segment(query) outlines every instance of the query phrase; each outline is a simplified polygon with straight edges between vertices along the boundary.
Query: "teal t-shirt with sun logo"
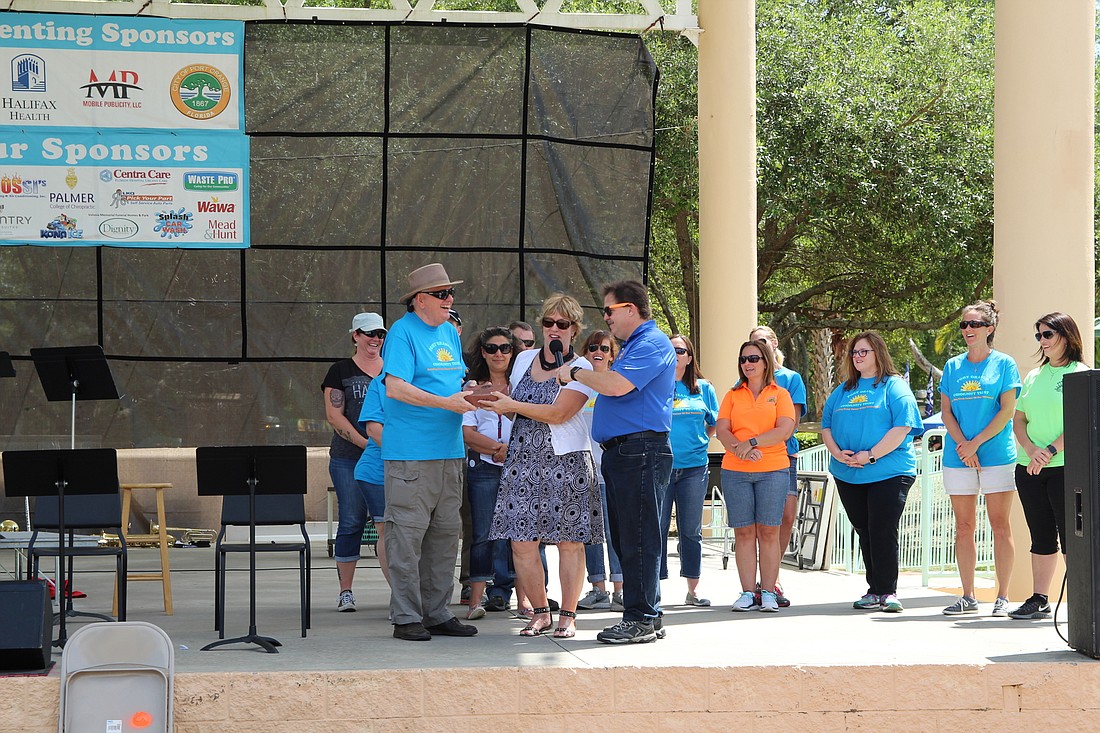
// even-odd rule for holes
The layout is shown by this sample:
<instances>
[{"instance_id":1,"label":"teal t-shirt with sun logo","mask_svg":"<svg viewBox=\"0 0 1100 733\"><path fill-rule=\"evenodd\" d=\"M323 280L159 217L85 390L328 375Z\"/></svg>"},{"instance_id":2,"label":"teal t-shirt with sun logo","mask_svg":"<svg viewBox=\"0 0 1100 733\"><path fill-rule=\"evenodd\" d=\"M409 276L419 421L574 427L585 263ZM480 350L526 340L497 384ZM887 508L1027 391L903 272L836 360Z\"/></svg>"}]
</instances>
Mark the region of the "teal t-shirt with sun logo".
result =
<instances>
[{"instance_id":1,"label":"teal t-shirt with sun logo","mask_svg":"<svg viewBox=\"0 0 1100 733\"><path fill-rule=\"evenodd\" d=\"M437 327L429 326L414 313L408 313L393 325L386 336L382 353L384 364L381 378L393 375L430 394L442 397L453 395L461 390L466 369L457 330L448 321ZM382 459L387 460L433 460L461 458L465 455L461 426L462 415L446 409L413 405L391 398L387 391L384 406L385 419L382 443Z\"/></svg>"},{"instance_id":2,"label":"teal t-shirt with sun logo","mask_svg":"<svg viewBox=\"0 0 1100 733\"><path fill-rule=\"evenodd\" d=\"M949 360L944 368L939 391L948 397L950 410L966 439L972 439L984 430L992 421L1000 409L1000 396L1011 389L1019 396L1021 380L1014 360L1001 352L993 351L979 363L969 362L966 352ZM1013 464L1016 460L1016 445L1012 432L1012 421L1010 420L1002 430L979 447L977 454L980 465L989 467ZM949 433L944 440L943 465L952 468L965 468L957 453L957 444Z\"/></svg>"}]
</instances>

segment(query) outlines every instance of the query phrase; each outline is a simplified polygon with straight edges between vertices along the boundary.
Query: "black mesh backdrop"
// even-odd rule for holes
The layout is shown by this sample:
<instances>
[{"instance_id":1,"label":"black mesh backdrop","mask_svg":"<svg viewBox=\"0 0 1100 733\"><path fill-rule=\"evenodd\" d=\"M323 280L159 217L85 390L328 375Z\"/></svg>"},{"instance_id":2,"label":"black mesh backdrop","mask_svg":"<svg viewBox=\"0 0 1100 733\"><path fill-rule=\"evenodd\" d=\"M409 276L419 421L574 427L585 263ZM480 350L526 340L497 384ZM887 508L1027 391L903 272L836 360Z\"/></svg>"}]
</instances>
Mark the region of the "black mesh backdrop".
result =
<instances>
[{"instance_id":1,"label":"black mesh backdrop","mask_svg":"<svg viewBox=\"0 0 1100 733\"><path fill-rule=\"evenodd\" d=\"M536 317L542 298L559 289L590 305L588 327L599 325L599 286L609 280L645 277L657 69L639 37L524 26L494 26L280 23L248 24L245 66L246 121L251 141L251 250L0 247L0 349L12 352L18 376L0 381L0 448L67 446L69 405L46 403L29 357L31 347L102 344L123 398L119 403L80 403L77 422L78 444L127 447L294 442L328 444L319 385L330 362L350 354L349 321L359 310L380 310L389 324L405 312L397 302L409 270L431 261L443 261L452 277L465 280L456 297L468 340L479 328Z\"/></svg>"}]
</instances>

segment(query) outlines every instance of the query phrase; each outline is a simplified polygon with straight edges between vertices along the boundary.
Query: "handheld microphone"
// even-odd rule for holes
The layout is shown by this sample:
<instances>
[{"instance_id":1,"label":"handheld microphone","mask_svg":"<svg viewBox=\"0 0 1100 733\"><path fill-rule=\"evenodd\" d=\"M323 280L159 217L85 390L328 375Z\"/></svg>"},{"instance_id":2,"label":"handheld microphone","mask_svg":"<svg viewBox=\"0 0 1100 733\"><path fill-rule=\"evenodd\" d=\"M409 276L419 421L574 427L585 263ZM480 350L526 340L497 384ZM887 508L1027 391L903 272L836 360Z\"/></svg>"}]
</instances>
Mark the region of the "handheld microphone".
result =
<instances>
[{"instance_id":1,"label":"handheld microphone","mask_svg":"<svg viewBox=\"0 0 1100 733\"><path fill-rule=\"evenodd\" d=\"M563 350L563 346L560 340L555 339L550 341L549 348L555 359L556 365L558 368L562 367L564 363L562 354Z\"/></svg>"}]
</instances>

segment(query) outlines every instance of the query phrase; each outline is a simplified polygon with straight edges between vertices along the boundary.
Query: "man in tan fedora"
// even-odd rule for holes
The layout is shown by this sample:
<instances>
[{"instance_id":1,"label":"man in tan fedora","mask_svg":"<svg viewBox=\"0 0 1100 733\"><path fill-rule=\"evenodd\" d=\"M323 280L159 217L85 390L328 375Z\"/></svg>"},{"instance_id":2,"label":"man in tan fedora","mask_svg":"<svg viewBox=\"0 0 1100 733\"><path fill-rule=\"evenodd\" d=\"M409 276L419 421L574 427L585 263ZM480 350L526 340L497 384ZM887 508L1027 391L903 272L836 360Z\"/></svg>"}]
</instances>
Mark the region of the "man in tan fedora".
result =
<instances>
[{"instance_id":1,"label":"man in tan fedora","mask_svg":"<svg viewBox=\"0 0 1100 733\"><path fill-rule=\"evenodd\" d=\"M476 636L476 627L460 623L447 607L453 592L455 562L461 528L460 513L464 448L460 415L475 408L465 400L461 390L465 369L458 333L448 322L454 301L454 286L462 281L451 280L442 264L434 263L416 269L408 275L408 290L400 297L408 312L390 328L383 349L383 378L386 391L382 452L385 468L386 510L384 540L391 580L391 611L395 639L429 641L433 635Z\"/></svg>"}]
</instances>

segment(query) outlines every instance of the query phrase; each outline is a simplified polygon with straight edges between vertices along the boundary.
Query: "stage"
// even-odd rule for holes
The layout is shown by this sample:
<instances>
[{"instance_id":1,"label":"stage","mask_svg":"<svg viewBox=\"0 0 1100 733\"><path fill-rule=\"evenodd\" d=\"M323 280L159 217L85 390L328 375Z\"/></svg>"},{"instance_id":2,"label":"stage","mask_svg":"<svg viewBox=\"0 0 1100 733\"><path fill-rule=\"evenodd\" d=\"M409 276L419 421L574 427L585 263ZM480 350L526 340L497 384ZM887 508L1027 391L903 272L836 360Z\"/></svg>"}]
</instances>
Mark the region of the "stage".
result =
<instances>
[{"instance_id":1,"label":"stage","mask_svg":"<svg viewBox=\"0 0 1100 733\"><path fill-rule=\"evenodd\" d=\"M994 726L1076 724L1090 730L1100 705L1100 664L1067 648L1050 622L989 618L990 603L977 616L947 617L939 613L951 596L919 587L915 576L903 576L899 595L907 610L900 614L853 611L851 604L865 589L860 577L785 568L780 577L793 605L775 614L730 612L738 590L733 563L723 571L719 555L706 548L700 594L713 599L712 608L683 607L684 581L676 576L663 583L666 638L651 644L612 646L596 643L595 633L619 618L614 612L580 612L576 639L518 638L523 622L506 613L491 613L477 622L479 636L406 643L392 639L385 586L375 560L368 552L356 575L357 613L337 613L335 569L322 541L314 543L312 630L301 639L298 618L298 576L295 555L259 556L258 632L282 641L280 654L266 654L253 645L199 651L218 636L213 630L213 550L171 550L175 615L164 615L158 582L130 583L129 619L152 622L168 632L176 648L176 732L198 733L254 730L261 720L265 731L470 730L487 727L547 729L571 725L629 726L655 731L743 726L747 722L825 730L936 730L961 723ZM47 677L0 678L0 732L56 731L57 671ZM76 588L89 594L77 608L109 611L112 579L103 561L85 560L78 567ZM247 571L230 573L226 635L232 637L247 632ZM156 549L132 550L131 571L157 567ZM244 567L243 558L233 558L231 567Z\"/></svg>"}]
</instances>

